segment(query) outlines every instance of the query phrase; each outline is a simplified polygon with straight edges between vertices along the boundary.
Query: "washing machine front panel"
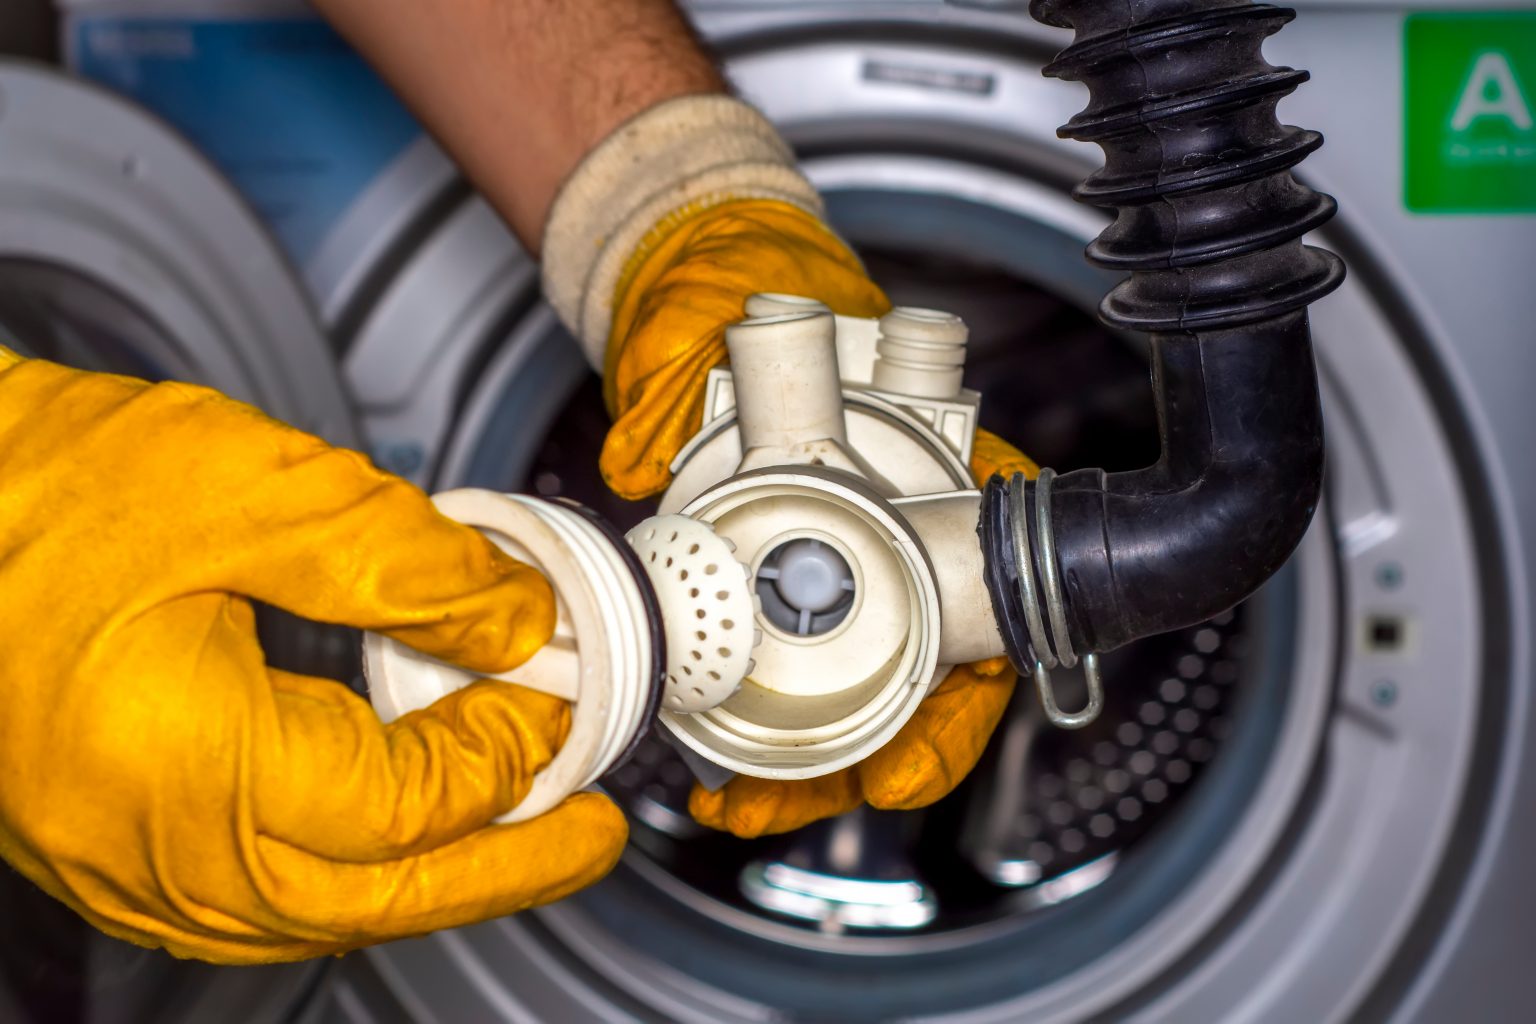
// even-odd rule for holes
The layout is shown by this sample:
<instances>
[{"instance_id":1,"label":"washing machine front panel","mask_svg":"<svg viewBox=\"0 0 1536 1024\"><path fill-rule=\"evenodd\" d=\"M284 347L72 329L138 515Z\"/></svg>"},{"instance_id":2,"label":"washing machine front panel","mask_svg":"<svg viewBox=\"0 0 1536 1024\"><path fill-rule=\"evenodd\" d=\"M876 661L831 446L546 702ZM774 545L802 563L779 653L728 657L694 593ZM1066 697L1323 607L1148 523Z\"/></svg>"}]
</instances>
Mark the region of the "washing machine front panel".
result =
<instances>
[{"instance_id":1,"label":"washing machine front panel","mask_svg":"<svg viewBox=\"0 0 1536 1024\"><path fill-rule=\"evenodd\" d=\"M208 384L343 445L358 440L333 358L307 300L265 230L201 156L157 122L113 96L35 66L0 61L0 339L26 353L88 368ZM234 971L188 962L110 940L5 867L0 869L0 1020L202 1020L227 1018L233 1006L259 1019L290 1019L304 1008L331 968L324 963ZM295 668L332 666L341 641L332 632L310 630L274 616L263 621L269 654Z\"/></svg>"},{"instance_id":2,"label":"washing machine front panel","mask_svg":"<svg viewBox=\"0 0 1536 1024\"><path fill-rule=\"evenodd\" d=\"M1266 51L1315 75L1281 113L1330 137L1302 173L1341 199L1344 213L1325 239L1352 262L1351 285L1313 310L1331 434L1328 504L1293 569L1254 610L1255 642L1285 646L1269 662L1268 728L1249 737L1247 767L1212 774L1167 831L1185 847L1158 859L1145 852L1037 892L1076 894L1045 919L1036 910L926 936L825 935L706 894L635 853L612 883L557 908L371 954L391 994L422 1014L579 1019L658 1014L675 1019L757 1019L783 1008L853 1017L895 1012L978 1020L1077 1019L1092 1012L1157 1019L1310 1019L1447 1005L1509 1006L1508 998L1467 966L1459 989L1432 970L1458 952L1466 966L1531 938L1509 924L1526 888L1490 875L1528 862L1525 832L1490 842L1517 801L1526 718L1524 630L1530 555L1520 540L1532 517L1531 476L1513 471L1528 422L1530 292L1519 281L1533 242L1521 219L1410 216L1401 205L1401 4L1310 4ZM1098 156L1054 133L1085 101L1082 89L1038 74L1067 35L1038 26L1015 4L910 2L807 4L710 2L693 6L742 91L777 119L802 152L839 225L884 274L922 259L974 259L1079 310L1090 309L1107 282L1077 252L1103 219L1064 198ZM307 260L306 275L340 340L379 462L429 487L470 483L582 495L618 519L631 514L583 471L603 428L592 379L537 294L535 268L429 141L387 160ZM666 965L615 916L676 917ZM104 279L95 306L147 333L169 312L117 308L129 291ZM1063 921L1088 920L1094 893L1145 909L1072 931ZM1019 386L1031 375L980 345L973 357ZM658 830L687 828L673 808L639 802ZM852 971L889 1000L847 994ZM702 936L714 936L714 959L692 960ZM1005 433L1032 438L1027 422L1004 420ZM1121 885L1158 868L1159 885ZM921 272L897 283L919 296ZM337 989L344 1004L363 982Z\"/></svg>"},{"instance_id":3,"label":"washing machine front panel","mask_svg":"<svg viewBox=\"0 0 1536 1024\"><path fill-rule=\"evenodd\" d=\"M63 30L65 57L74 72L124 94L160 114L203 151L253 205L296 265L306 266L340 214L387 163L399 157L421 133L417 123L363 59L302 0L170 0L62 0L67 14Z\"/></svg>"},{"instance_id":4,"label":"washing machine front panel","mask_svg":"<svg viewBox=\"0 0 1536 1024\"><path fill-rule=\"evenodd\" d=\"M1531 688L1531 581L1536 572L1536 475L1529 472L1528 442L1536 415L1528 394L1536 373L1536 351L1530 343L1536 296L1524 281L1536 260L1536 226L1530 211L1470 214L1413 212L1408 206L1406 124L1415 115L1404 92L1412 68L1407 43L1408 18L1437 10L1429 5L1380 3L1362 6L1309 2L1295 22L1268 44L1271 59L1309 68L1314 81L1280 107L1287 120L1322 130L1328 142L1303 168L1317 186L1338 195L1360 256L1351 263L1355 276L1399 282L1397 315L1421 347L1424 380L1460 410L1447 439L1470 470L1459 482L1476 517L1472 531L1484 545L1485 585L1476 626L1506 636L1487 664L1486 706L1476 741L1482 753L1470 776L1444 868L1398 959L1367 1006L1375 1016L1396 1012L1406 1019L1435 1021L1458 1015L1496 1019L1529 1002L1532 986L1512 950L1532 948L1536 894L1527 877L1536 849L1536 832L1523 810L1536 796ZM1528 29L1536 21L1527 4L1493 3L1462 15L1497 26L1514 14ZM1487 37L1490 47L1519 46L1514 38ZM1536 104L1536 85L1526 81L1524 100Z\"/></svg>"},{"instance_id":5,"label":"washing machine front panel","mask_svg":"<svg viewBox=\"0 0 1536 1024\"><path fill-rule=\"evenodd\" d=\"M1417 276L1434 273L1392 247L1399 224L1353 202L1351 190L1378 188L1316 85L1290 119L1334 133L1312 180L1339 193L1345 213L1326 238L1364 271L1313 311L1331 440L1328 503L1291 571L1253 611L1276 619L1254 642L1283 646L1266 664L1275 684L1247 763L1211 780L1166 831L1178 855L1137 854L1046 916L1022 914L928 935L827 934L719 902L634 852L612 882L554 908L370 955L406 998L464 1014L589 1019L658 1015L677 1020L768 1019L780 1011L870 1018L886 1013L960 1020L1075 1020L1096 1013L1157 1019L1341 1019L1358 1007L1390 1011L1402 996L1401 963L1432 907L1465 884L1445 881L1462 848L1479 843L1485 817L1466 813L1501 745L1488 743L1488 721L1508 696L1511 637L1499 613L1514 600L1508 563L1519 511L1483 499L1504 471L1474 384L1457 366L1470 356L1438 309L1418 298ZM696 8L739 84L798 144L839 225L879 268L888 253L977 261L1079 309L1091 309L1107 280L1081 262L1080 247L1103 223L1064 195L1096 157L1053 133L1083 102L1076 87L1039 78L1039 69L1064 39L1016 14L920 3L795 6L711 3ZM590 382L505 235L493 242L489 211L449 202L450 211L417 220L410 243L367 273L382 308L415 309L435 276L477 296L435 336L389 331L389 316L366 317L349 350L349 369L374 422L420 450L418 479L435 487L466 483L571 494L602 424L561 412ZM428 371L433 399L417 404L373 362L408 345L444 354ZM1492 305L1512 279L1507 263L1490 259L1477 286ZM1095 895L1151 910L1085 925ZM1305 47L1280 57L1336 77L1340 70ZM687 828L666 809L642 804L655 827ZM504 265L486 280L433 268ZM1506 333L1518 318L1506 302L1492 312ZM1201 802L1220 824L1200 833ZM502 318L477 304L494 293ZM479 977L472 992L448 978Z\"/></svg>"},{"instance_id":6,"label":"washing machine front panel","mask_svg":"<svg viewBox=\"0 0 1536 1024\"><path fill-rule=\"evenodd\" d=\"M1356 283L1378 296L1379 314L1413 361L1420 385L1439 409L1441 447L1461 468L1432 485L1462 490L1474 547L1365 517L1351 542L1392 575L1391 547L1444 551L1433 560L1480 565L1474 615L1460 622L1489 640L1478 664L1455 676L1453 687L1483 687L1478 720L1462 723L1479 756L1470 764L1446 845L1446 860L1398 957L1366 1004L1371 1012L1437 1020L1470 1007L1506 1008L1527 999L1529 988L1508 951L1531 946L1536 893L1524 880L1536 837L1515 809L1532 799L1530 683L1533 675L1528 627L1533 618L1529 586L1536 564L1529 538L1536 527L1536 475L1527 471L1524 449L1534 423L1528 385L1536 378L1536 352L1529 343L1536 297L1523 280L1536 262L1536 235L1529 212L1473 215L1421 214L1409 211L1405 191L1405 27L1409 17L1443 6L1393 2L1349 3L1303 0L1298 19L1265 45L1270 60L1309 69L1313 81L1281 103L1284 120L1322 131L1328 142L1300 170L1312 184L1339 197L1343 213L1328 240L1348 259ZM735 25L772 34L797 14L766 4L710 4ZM1353 334L1358 315L1340 295L1313 311L1321 348ZM1533 19L1528 3L1502 2L1478 7ZM824 94L806 88L790 94L814 108ZM1371 684L1386 694L1398 683L1389 669ZM1372 415L1390 424L1400 406L1384 402ZM1388 395L1403 383L1363 376ZM882 5L888 17L900 21L899 5ZM942 82L944 75L930 74L910 79ZM1400 461L1413 453L1398 447Z\"/></svg>"}]
</instances>

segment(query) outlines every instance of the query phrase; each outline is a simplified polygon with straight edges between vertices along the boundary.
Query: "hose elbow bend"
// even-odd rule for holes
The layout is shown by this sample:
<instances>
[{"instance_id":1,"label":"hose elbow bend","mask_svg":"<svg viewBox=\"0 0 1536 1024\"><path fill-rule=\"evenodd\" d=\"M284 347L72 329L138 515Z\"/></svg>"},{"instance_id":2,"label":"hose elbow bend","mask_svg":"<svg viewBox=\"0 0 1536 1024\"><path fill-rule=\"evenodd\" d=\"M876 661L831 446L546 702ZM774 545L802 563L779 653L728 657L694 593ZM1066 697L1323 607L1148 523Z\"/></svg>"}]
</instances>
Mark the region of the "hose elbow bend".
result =
<instances>
[{"instance_id":1,"label":"hose elbow bend","mask_svg":"<svg viewBox=\"0 0 1536 1024\"><path fill-rule=\"evenodd\" d=\"M1324 456L1320 403L1304 311L1222 337L1157 339L1157 356L1163 372L1158 400L1168 443L1158 464L1148 470L1122 475L1083 470L1057 478L1049 496L1054 552L1045 551L1035 530L1030 548L1037 568L1048 558L1056 559L1073 647L1078 650L1107 651L1139 638L1197 624L1245 600L1284 564L1301 541L1316 510L1323 482ZM1027 498L1031 505L1039 501L1038 485Z\"/></svg>"},{"instance_id":2,"label":"hose elbow bend","mask_svg":"<svg viewBox=\"0 0 1536 1024\"><path fill-rule=\"evenodd\" d=\"M1299 544L1319 503L1324 467L1322 415L1305 311L1301 310L1237 329L1153 337L1154 380L1164 448L1159 463L1142 471L1112 474L1092 468L1038 481L992 479L984 492L983 542L996 564L992 579L994 611L1021 624L1009 652L1027 666L1042 653L1108 651L1137 639L1197 624L1247 598L1281 567ZM1042 628L1030 633L1032 598L1041 610ZM987 508L998 512L988 530Z\"/></svg>"}]
</instances>

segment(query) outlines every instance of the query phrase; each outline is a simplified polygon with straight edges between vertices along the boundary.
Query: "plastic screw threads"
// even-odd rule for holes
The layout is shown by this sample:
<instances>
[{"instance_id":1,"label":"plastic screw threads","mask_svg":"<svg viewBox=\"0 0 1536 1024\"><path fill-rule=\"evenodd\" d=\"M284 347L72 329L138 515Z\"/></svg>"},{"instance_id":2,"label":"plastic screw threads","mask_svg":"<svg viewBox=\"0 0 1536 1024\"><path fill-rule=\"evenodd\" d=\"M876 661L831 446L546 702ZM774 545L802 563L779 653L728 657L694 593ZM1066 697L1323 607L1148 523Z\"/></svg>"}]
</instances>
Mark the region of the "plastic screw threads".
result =
<instances>
[{"instance_id":1,"label":"plastic screw threads","mask_svg":"<svg viewBox=\"0 0 1536 1024\"><path fill-rule=\"evenodd\" d=\"M926 398L951 398L958 394L962 385L968 330L961 318L949 313L913 307L897 307L881 318L872 382L878 390Z\"/></svg>"}]
</instances>

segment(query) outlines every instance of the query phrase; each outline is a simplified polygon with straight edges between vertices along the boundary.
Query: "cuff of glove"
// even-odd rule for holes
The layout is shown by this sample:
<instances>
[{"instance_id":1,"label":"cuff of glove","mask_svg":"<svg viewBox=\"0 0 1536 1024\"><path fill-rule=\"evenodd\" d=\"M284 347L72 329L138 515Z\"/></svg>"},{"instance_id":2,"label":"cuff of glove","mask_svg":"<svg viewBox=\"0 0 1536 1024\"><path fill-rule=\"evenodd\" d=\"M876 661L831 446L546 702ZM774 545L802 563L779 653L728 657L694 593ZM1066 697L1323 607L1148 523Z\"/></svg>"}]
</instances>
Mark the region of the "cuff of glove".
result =
<instances>
[{"instance_id":1,"label":"cuff of glove","mask_svg":"<svg viewBox=\"0 0 1536 1024\"><path fill-rule=\"evenodd\" d=\"M544 233L543 290L562 321L578 339L589 362L601 371L611 323L614 294L625 266L655 226L682 208L702 209L734 199L771 199L790 203L820 218L823 206L815 190L796 167L792 151L773 126L751 106L725 95L694 95L663 102L623 124L589 154L562 187L551 209Z\"/></svg>"}]
</instances>

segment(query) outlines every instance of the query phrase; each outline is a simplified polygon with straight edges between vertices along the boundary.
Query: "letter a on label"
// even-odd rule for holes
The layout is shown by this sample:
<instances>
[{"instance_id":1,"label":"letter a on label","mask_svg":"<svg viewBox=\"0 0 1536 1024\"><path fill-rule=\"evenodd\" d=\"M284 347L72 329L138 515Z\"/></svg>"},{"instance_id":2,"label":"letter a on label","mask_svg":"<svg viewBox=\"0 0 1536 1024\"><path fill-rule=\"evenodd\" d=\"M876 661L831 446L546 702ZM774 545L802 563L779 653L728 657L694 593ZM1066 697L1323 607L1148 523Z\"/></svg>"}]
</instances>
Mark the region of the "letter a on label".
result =
<instances>
[{"instance_id":1,"label":"letter a on label","mask_svg":"<svg viewBox=\"0 0 1536 1024\"><path fill-rule=\"evenodd\" d=\"M1496 51L1488 51L1479 55L1462 91L1451 121L1451 129L1459 132L1467 130L1476 119L1482 117L1501 117L1507 119L1519 130L1526 131L1533 127L1531 111L1506 54Z\"/></svg>"}]
</instances>

